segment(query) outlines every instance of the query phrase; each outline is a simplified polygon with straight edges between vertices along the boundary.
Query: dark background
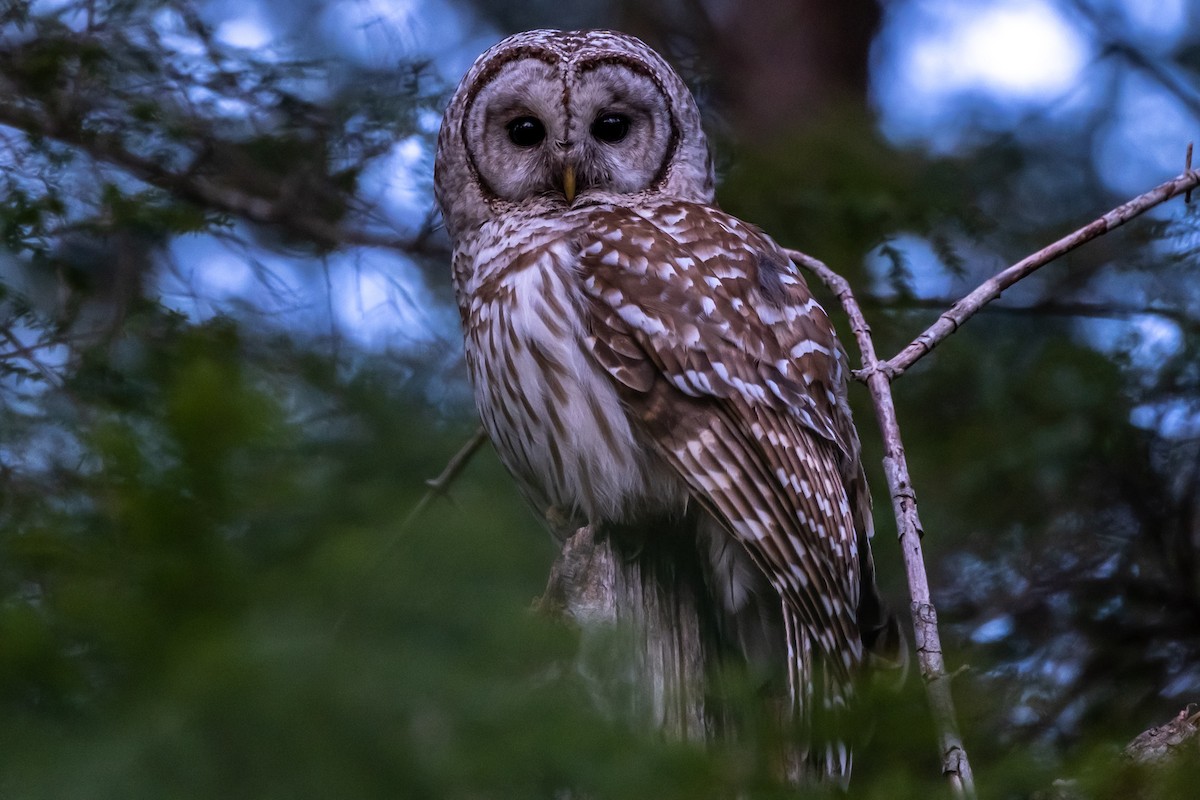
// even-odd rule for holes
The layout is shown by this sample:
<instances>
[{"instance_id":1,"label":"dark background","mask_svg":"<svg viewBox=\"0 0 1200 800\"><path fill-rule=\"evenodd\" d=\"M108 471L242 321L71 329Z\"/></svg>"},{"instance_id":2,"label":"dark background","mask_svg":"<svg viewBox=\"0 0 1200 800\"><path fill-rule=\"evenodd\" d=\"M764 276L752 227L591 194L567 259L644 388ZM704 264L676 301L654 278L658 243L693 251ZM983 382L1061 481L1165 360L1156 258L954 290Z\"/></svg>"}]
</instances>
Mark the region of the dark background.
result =
<instances>
[{"instance_id":1,"label":"dark background","mask_svg":"<svg viewBox=\"0 0 1200 800\"><path fill-rule=\"evenodd\" d=\"M882 355L890 356L981 279L1183 169L1185 143L1200 132L1200 11L1194 3L840 1L504 3L323 0L5 2L0 12L0 797L555 797L567 785L596 798L783 796L753 735L705 754L629 730L590 705L574 662L577 634L530 613L556 551L486 448L429 512L404 526L409 510L475 426L449 284L446 241L431 208L432 141L445 100L475 55L507 33L530 27L616 27L643 37L677 64L698 95L719 156L721 205L841 271L861 295ZM1074 253L1008 293L896 384L896 399L926 531L925 548L967 746L984 796L1029 798L1059 777L1081 777L1093 796L1126 797L1151 778L1121 768L1115 749L1200 696L1200 259L1200 212L1179 199ZM940 781L931 721L916 679L875 704L872 741L857 756L855 792L866 797L925 797ZM887 497L877 496L876 560L895 608L908 608ZM871 477L878 493L880 447L864 389L851 387ZM1168 775L1151 796L1192 796Z\"/></svg>"}]
</instances>

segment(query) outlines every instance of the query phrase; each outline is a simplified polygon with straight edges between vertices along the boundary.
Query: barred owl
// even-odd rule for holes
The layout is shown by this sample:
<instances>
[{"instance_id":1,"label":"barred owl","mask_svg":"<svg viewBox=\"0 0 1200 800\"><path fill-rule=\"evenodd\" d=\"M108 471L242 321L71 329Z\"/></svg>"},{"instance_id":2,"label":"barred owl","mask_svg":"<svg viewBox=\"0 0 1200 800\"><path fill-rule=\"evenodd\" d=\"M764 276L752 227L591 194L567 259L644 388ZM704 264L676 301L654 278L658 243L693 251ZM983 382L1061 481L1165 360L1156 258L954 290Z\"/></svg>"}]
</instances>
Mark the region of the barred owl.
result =
<instances>
[{"instance_id":1,"label":"barred owl","mask_svg":"<svg viewBox=\"0 0 1200 800\"><path fill-rule=\"evenodd\" d=\"M787 672L789 702L798 720L834 719L851 700L867 643L894 622L883 614L874 585L869 500L846 396L847 366L831 324L786 253L762 231L716 208L713 166L696 103L676 71L639 39L616 32L535 30L508 37L479 57L454 94L440 131L435 169L436 194L454 247L452 272L465 338L466 358L482 421L502 461L540 513L571 525L608 526L701 507L697 537L712 554L715 600L734 618L764 596L774 608L776 651ZM806 770L835 777L849 775L850 755L833 734L811 743Z\"/></svg>"}]
</instances>

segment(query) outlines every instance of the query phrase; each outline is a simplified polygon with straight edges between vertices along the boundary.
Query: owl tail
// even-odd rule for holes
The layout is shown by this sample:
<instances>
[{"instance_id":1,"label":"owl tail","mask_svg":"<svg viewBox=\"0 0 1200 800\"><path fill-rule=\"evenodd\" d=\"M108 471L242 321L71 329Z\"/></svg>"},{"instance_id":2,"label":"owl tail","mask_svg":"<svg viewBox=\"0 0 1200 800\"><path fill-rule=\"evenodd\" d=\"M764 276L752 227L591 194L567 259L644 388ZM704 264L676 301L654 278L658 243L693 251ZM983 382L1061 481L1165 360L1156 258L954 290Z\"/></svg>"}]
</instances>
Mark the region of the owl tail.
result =
<instances>
[{"instance_id":1,"label":"owl tail","mask_svg":"<svg viewBox=\"0 0 1200 800\"><path fill-rule=\"evenodd\" d=\"M783 612L787 641L787 665L791 723L798 734L799 746L785 751L785 770L789 781L795 784L826 782L847 786L851 775L853 756L849 743L848 710L853 697L853 686L844 669L814 645L814 636L785 602Z\"/></svg>"}]
</instances>

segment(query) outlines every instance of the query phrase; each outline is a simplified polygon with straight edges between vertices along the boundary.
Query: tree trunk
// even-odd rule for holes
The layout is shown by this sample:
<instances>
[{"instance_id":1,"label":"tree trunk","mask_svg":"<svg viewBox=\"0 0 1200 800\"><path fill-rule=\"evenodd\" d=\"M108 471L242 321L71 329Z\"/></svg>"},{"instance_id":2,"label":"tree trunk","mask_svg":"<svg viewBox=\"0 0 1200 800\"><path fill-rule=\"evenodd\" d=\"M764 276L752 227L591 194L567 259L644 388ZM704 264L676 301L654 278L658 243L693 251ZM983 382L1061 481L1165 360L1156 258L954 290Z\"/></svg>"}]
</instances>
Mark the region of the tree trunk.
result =
<instances>
[{"instance_id":1,"label":"tree trunk","mask_svg":"<svg viewBox=\"0 0 1200 800\"><path fill-rule=\"evenodd\" d=\"M705 594L703 572L694 540L684 535L633 536L617 531L596 531L590 526L581 528L565 542L552 571L541 605L544 609L559 613L576 622L584 633L578 667L600 708L618 718L641 720L676 740L703 742L717 733L719 717L706 704L707 671L715 656L715 633L707 615L702 613Z\"/></svg>"}]
</instances>

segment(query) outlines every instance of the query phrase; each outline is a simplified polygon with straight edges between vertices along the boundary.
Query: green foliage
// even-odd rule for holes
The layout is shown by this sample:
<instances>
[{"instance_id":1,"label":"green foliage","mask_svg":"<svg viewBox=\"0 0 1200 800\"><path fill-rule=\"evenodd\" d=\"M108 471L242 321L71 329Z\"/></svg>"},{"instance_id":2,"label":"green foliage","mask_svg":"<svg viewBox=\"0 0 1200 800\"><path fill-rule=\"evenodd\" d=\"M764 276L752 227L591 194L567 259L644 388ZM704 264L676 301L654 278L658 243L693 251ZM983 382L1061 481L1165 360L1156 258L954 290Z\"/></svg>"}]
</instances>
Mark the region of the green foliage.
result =
<instances>
[{"instance_id":1,"label":"green foliage","mask_svg":"<svg viewBox=\"0 0 1200 800\"><path fill-rule=\"evenodd\" d=\"M915 153L899 152L883 140L871 118L864 113L847 109L839 113L829 113L769 148L739 149L734 142L718 142L718 149L731 164L717 195L725 208L741 218L753 220L780 242L818 257L859 286L864 283L860 271L866 253L899 232L925 233L950 222L961 228L977 229L990 225L977 209L964 182L961 166L951 162L932 162Z\"/></svg>"},{"instance_id":2,"label":"green foliage","mask_svg":"<svg viewBox=\"0 0 1200 800\"><path fill-rule=\"evenodd\" d=\"M464 435L461 426L440 420L376 366L345 375L328 362L280 341L256 341L224 319L196 327L155 316L138 322L142 332L90 352L61 390L47 388L46 405L73 435L69 462L7 471L0 515L0 792L6 797L553 797L565 787L610 798L724 797L737 785L760 786L762 797L779 796L761 753L743 748L710 756L693 747L670 744L598 712L574 669L578 634L530 610L554 551L544 533L526 513L490 456L481 459L453 486L453 502L442 501L408 527L403 522L424 486Z\"/></svg>"},{"instance_id":3,"label":"green foliage","mask_svg":"<svg viewBox=\"0 0 1200 800\"><path fill-rule=\"evenodd\" d=\"M0 609L2 700L0 790L6 797L254 797L550 795L573 779L606 796L699 796L661 775L699 761L698 754L642 741L595 715L564 672L575 644L568 631L529 612L552 549L497 476L494 462L476 467L454 490L459 507L444 502L405 531L400 528L421 487L462 434L364 371L347 379L281 343L247 343L230 323L218 322L198 328L175 328L136 343L136 355L121 360L94 356L65 389L77 404L75 472L7 476L3 514L4 600ZM643 793L612 792L599 765L605 754L644 774Z\"/></svg>"},{"instance_id":4,"label":"green foliage","mask_svg":"<svg viewBox=\"0 0 1200 800\"><path fill-rule=\"evenodd\" d=\"M258 271L265 250L303 271L352 263L361 243L391 242L364 176L403 136L425 136L445 88L419 60L370 69L315 46L331 3L271 4L274 41L260 52L227 46L189 0L86 2L0 4L5 163L0 190L0 797L423 797L768 798L797 796L777 781L781 734L747 678L732 670L714 690L743 730L706 751L670 743L599 711L577 667L580 651L619 659L622 633L589 638L532 612L555 549L486 453L416 522L404 522L421 494L473 426L449 330L426 331L429 353L373 356L344 341L262 333L261 317L193 322L159 308L154 289L185 234L215 233ZM1137 732L1174 714L1196 688L1196 440L1134 419L1137 412L1194 414L1200 376L1196 307L1197 211L1176 221L1139 219L1005 296L1035 311L981 315L896 384L896 400L927 534L925 544L951 668L969 667L954 683L961 725L985 797L1039 797L1059 778L1076 777L1089 797L1191 797L1195 769L1146 772L1123 765L1115 751ZM865 105L823 111L765 148L718 142L724 207L845 273L866 304L881 356L892 355L935 317L903 237L922 236L961 289L1113 205L1094 170L1096 125L1032 116L1017 133L984 136L965 158L935 158L889 145ZM865 699L853 794L868 798L939 797L943 789L929 709L918 680ZM690 52L679 31L708 30L715 38L689 62L712 78L736 51L715 19L673 3L587 4L569 12L546 3L495 3L482 13L503 27L671 20L658 42ZM852 387L877 509L876 561L897 609L906 605L866 393ZM1070 303L1082 297L1126 336L1106 352L1094 346ZM1159 362L1139 356L1138 313L1180 340ZM449 307L445 257L423 232L411 249L434 263L431 295ZM1183 44L1173 60L1194 65L1197 47ZM887 266L873 273L863 256L875 249ZM333 306L329 292L300 300Z\"/></svg>"},{"instance_id":5,"label":"green foliage","mask_svg":"<svg viewBox=\"0 0 1200 800\"><path fill-rule=\"evenodd\" d=\"M48 215L58 228L72 231L151 230L160 235L208 230L226 223L231 215L245 214L274 233L276 247L327 252L338 245L329 224L347 221L365 228L370 209L356 195L361 171L403 137L421 131L417 121L436 91L419 60L377 70L340 63L316 63L285 43L262 53L222 44L205 10L189 0L122 3L66 2L45 8L25 0L8 12L14 34L0 45L0 64L11 98L0 99L0 120L26 133L4 143L18 169L5 172L0 200L0 231L9 250L18 255L44 251ZM73 160L96 170L81 181L78 170L64 169Z\"/></svg>"},{"instance_id":6,"label":"green foliage","mask_svg":"<svg viewBox=\"0 0 1200 800\"><path fill-rule=\"evenodd\" d=\"M201 232L213 225L214 215L208 214L193 204L182 202L170 193L155 189L126 192L116 185L109 183L102 187L99 218L102 222L93 226L98 234L111 229L120 230L161 241L176 235Z\"/></svg>"},{"instance_id":7,"label":"green foliage","mask_svg":"<svg viewBox=\"0 0 1200 800\"><path fill-rule=\"evenodd\" d=\"M575 670L579 634L532 612L530 602L541 590L553 549L539 525L526 514L490 453L477 459L444 500L406 528L404 521L424 486L466 434L462 425L439 418L380 363L349 372L281 340L259 340L225 319L195 327L149 313L133 321L134 334L90 351L61 389L46 388L50 418L73 435L68 459L47 451L39 466L6 471L0 519L0 793L11 798L262 797L556 797L566 787L596 798L789 797L772 761L780 735L735 673L722 691L743 720L744 735L709 750L673 744L600 713ZM866 701L855 794L878 798L927 797L940 789L931 724L919 684L912 680L898 696L888 689ZM993 796L1027 796L1069 767L1028 750L993 749L974 739ZM976 733L1004 715L993 696L969 690L963 694L963 720ZM1049 415L1072 402L1067 389L1094 395L1083 370L1044 400ZM982 391L938 412L949 425L972 404L1006 408L1006 400ZM1090 773L1119 768L1104 740L1080 750ZM1051 375L1070 362L1051 350L1034 355ZM948 372L974 366L948 349ZM1052 438L1069 450L1081 441L1071 434ZM1128 774L1135 786L1168 778ZM1055 485L1035 480L1019 494Z\"/></svg>"}]
</instances>

